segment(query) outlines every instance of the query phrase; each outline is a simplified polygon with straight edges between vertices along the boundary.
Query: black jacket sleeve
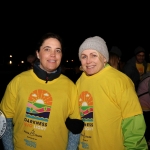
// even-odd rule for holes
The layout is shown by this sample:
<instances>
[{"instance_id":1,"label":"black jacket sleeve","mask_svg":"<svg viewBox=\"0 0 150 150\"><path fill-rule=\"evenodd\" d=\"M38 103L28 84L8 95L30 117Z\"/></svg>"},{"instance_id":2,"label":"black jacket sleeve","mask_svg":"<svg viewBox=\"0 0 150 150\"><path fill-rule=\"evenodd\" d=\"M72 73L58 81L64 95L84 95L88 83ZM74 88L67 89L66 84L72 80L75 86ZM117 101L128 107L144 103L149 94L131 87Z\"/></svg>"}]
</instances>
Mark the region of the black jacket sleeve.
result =
<instances>
[{"instance_id":1,"label":"black jacket sleeve","mask_svg":"<svg viewBox=\"0 0 150 150\"><path fill-rule=\"evenodd\" d=\"M69 116L66 120L66 123L65 121L66 126L68 129L70 131L74 134L78 134L82 132L84 126L84 122L82 120L76 119L70 119Z\"/></svg>"}]
</instances>

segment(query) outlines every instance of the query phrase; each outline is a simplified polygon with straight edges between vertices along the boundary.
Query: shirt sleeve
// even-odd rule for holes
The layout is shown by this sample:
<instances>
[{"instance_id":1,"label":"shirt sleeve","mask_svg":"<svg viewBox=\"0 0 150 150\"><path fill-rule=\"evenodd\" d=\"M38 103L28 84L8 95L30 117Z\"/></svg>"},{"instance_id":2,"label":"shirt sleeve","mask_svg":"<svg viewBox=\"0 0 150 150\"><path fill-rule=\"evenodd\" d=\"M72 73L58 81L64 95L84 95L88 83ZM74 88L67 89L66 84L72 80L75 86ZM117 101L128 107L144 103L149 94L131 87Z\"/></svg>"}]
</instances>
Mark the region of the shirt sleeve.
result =
<instances>
[{"instance_id":1,"label":"shirt sleeve","mask_svg":"<svg viewBox=\"0 0 150 150\"><path fill-rule=\"evenodd\" d=\"M16 89L14 89L14 85L12 81L7 85L7 87L1 102L0 108L4 113L6 116L6 118L13 118L15 113L15 108L16 104L15 106L16 101L16 97L14 93L16 93Z\"/></svg>"},{"instance_id":2,"label":"shirt sleeve","mask_svg":"<svg viewBox=\"0 0 150 150\"><path fill-rule=\"evenodd\" d=\"M123 87L125 88L121 94L121 96L117 98L117 100L119 104L120 110L121 108L122 118L124 119L134 116L138 115L143 113L139 100L137 96L137 94L133 86L133 84L132 86L130 82L128 83L127 83L128 88Z\"/></svg>"},{"instance_id":3,"label":"shirt sleeve","mask_svg":"<svg viewBox=\"0 0 150 150\"><path fill-rule=\"evenodd\" d=\"M140 114L138 115L124 119L122 122L122 128L124 139L124 145L126 149L127 150L131 150L135 149L142 150L148 150L147 142L146 141L144 135L146 129L146 125L144 119L143 114Z\"/></svg>"},{"instance_id":4,"label":"shirt sleeve","mask_svg":"<svg viewBox=\"0 0 150 150\"><path fill-rule=\"evenodd\" d=\"M81 120L81 118L79 108L79 103L77 93L77 89L75 85L73 85L72 89L70 91L70 111L69 118L72 119L77 119Z\"/></svg>"}]
</instances>

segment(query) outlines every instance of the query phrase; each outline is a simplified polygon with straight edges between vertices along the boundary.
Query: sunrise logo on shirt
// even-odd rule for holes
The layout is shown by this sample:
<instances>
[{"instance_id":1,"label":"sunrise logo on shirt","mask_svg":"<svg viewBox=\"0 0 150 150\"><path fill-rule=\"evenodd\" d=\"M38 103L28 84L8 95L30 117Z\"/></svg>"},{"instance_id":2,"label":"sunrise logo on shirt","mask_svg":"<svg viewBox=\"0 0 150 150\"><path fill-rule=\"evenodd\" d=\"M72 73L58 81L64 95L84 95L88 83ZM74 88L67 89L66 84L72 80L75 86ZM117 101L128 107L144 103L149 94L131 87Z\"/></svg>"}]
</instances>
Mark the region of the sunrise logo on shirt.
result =
<instances>
[{"instance_id":1,"label":"sunrise logo on shirt","mask_svg":"<svg viewBox=\"0 0 150 150\"><path fill-rule=\"evenodd\" d=\"M80 95L79 99L80 113L81 117L84 122L93 122L93 99L90 93L86 91L83 91Z\"/></svg>"},{"instance_id":2,"label":"sunrise logo on shirt","mask_svg":"<svg viewBox=\"0 0 150 150\"><path fill-rule=\"evenodd\" d=\"M26 111L26 117L32 119L33 119L41 121L48 122L48 119L50 114L52 103L52 98L50 94L51 93L49 93L45 90L38 89L34 91L30 94L30 95L28 99L28 101Z\"/></svg>"}]
</instances>

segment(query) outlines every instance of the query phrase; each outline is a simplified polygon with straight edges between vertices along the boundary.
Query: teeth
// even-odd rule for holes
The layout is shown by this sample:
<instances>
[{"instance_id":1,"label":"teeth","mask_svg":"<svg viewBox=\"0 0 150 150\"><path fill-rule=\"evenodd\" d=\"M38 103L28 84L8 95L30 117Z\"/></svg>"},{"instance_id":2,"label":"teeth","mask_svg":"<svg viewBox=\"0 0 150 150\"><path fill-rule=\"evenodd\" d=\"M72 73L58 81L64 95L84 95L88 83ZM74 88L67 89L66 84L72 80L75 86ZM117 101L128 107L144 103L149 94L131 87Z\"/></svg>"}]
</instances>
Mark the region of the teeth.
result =
<instances>
[{"instance_id":1,"label":"teeth","mask_svg":"<svg viewBox=\"0 0 150 150\"><path fill-rule=\"evenodd\" d=\"M47 60L50 62L57 62L54 60Z\"/></svg>"},{"instance_id":2,"label":"teeth","mask_svg":"<svg viewBox=\"0 0 150 150\"><path fill-rule=\"evenodd\" d=\"M87 68L93 68L93 66L87 66Z\"/></svg>"}]
</instances>

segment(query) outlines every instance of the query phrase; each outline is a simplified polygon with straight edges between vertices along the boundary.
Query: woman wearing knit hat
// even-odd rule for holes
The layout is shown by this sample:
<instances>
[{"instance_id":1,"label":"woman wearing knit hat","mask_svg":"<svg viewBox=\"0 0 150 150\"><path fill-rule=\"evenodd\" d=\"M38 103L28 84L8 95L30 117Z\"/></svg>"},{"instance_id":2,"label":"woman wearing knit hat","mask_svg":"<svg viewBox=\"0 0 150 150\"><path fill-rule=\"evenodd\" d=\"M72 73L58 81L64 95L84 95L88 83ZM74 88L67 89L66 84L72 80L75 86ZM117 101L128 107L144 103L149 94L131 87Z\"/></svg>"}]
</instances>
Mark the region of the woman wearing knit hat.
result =
<instances>
[{"instance_id":1,"label":"woman wearing knit hat","mask_svg":"<svg viewBox=\"0 0 150 150\"><path fill-rule=\"evenodd\" d=\"M86 39L81 45L79 49L79 57L82 66L83 72L79 79L77 80L76 84L78 91L78 97L81 117L84 122L84 129L83 129L80 137L79 150L121 150L130 149L147 150L147 144L144 136L145 128L146 128L144 119L139 101L135 91L133 82L124 74L116 69L112 67L108 64L109 56L107 46L105 42L102 38L98 36L94 36Z\"/></svg>"}]
</instances>

